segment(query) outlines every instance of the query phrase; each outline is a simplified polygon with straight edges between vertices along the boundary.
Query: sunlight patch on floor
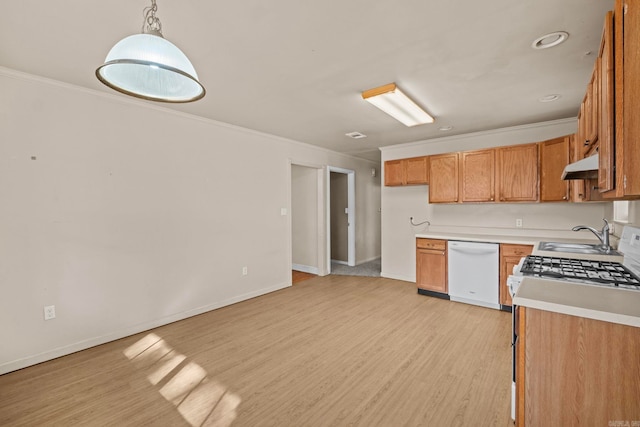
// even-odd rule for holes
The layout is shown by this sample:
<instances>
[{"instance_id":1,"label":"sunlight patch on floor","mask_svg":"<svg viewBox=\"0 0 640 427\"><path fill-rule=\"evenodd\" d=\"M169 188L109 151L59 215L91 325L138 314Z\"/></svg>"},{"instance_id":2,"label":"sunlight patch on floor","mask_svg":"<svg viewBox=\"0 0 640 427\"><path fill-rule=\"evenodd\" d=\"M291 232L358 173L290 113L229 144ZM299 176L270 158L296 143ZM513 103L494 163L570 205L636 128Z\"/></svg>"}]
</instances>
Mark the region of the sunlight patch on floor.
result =
<instances>
[{"instance_id":1,"label":"sunlight patch on floor","mask_svg":"<svg viewBox=\"0 0 640 427\"><path fill-rule=\"evenodd\" d=\"M193 427L212 426L229 427L237 416L237 409L241 402L241 398L237 395L230 392L223 384L211 379L205 369L196 363L188 360L187 356L177 352L160 337L154 333L150 333L126 349L123 353L137 368L148 371L147 377L150 383L158 388L159 394L174 405L185 420Z\"/></svg>"}]
</instances>

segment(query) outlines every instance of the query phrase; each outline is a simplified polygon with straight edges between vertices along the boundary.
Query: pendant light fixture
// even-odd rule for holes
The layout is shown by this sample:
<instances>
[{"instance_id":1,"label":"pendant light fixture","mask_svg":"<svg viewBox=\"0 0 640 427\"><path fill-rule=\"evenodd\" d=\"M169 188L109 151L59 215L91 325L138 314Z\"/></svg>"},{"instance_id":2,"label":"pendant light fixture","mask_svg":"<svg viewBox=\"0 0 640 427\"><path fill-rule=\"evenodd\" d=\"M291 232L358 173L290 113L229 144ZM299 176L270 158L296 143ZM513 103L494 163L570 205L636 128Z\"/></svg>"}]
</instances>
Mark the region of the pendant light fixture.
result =
<instances>
[{"instance_id":1,"label":"pendant light fixture","mask_svg":"<svg viewBox=\"0 0 640 427\"><path fill-rule=\"evenodd\" d=\"M182 103L195 101L204 97L206 91L202 84L198 81L198 77L192 64L182 51L163 37L161 24L159 19L156 15L157 9L156 0L151 0L151 7L147 7L143 10L144 20L141 34L131 35L121 40L109 51L104 64L96 69L96 76L101 82L115 90L128 95L149 100L173 103Z\"/></svg>"}]
</instances>

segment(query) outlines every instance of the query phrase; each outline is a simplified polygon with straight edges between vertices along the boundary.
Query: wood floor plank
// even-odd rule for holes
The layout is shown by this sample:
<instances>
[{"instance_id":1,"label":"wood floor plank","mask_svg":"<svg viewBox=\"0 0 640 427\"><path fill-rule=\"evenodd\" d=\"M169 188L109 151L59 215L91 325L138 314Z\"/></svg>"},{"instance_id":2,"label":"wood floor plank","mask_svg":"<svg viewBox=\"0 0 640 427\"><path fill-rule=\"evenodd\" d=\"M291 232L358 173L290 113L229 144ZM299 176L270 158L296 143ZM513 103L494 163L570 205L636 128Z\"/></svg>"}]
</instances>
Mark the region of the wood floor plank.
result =
<instances>
[{"instance_id":1,"label":"wood floor plank","mask_svg":"<svg viewBox=\"0 0 640 427\"><path fill-rule=\"evenodd\" d=\"M352 425L367 426L483 425L512 426L509 416L510 388L510 315L504 312L418 295L414 284L382 278L330 276L311 278L292 287L35 366L0 376L0 426L42 425L299 426Z\"/></svg>"}]
</instances>

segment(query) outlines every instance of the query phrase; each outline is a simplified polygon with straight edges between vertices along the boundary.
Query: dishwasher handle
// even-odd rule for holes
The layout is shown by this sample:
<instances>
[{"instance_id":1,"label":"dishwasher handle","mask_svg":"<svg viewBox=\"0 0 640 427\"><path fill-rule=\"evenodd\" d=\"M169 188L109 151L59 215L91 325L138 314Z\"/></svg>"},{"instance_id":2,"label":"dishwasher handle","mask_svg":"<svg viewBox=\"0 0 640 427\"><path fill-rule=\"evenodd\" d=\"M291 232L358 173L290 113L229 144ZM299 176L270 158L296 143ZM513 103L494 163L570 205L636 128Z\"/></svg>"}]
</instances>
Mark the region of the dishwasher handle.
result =
<instances>
[{"instance_id":1,"label":"dishwasher handle","mask_svg":"<svg viewBox=\"0 0 640 427\"><path fill-rule=\"evenodd\" d=\"M471 254L475 255L480 254L491 254L496 252L496 248L492 247L474 247L459 245L454 244L456 243L449 243L449 250L458 252L466 254Z\"/></svg>"}]
</instances>

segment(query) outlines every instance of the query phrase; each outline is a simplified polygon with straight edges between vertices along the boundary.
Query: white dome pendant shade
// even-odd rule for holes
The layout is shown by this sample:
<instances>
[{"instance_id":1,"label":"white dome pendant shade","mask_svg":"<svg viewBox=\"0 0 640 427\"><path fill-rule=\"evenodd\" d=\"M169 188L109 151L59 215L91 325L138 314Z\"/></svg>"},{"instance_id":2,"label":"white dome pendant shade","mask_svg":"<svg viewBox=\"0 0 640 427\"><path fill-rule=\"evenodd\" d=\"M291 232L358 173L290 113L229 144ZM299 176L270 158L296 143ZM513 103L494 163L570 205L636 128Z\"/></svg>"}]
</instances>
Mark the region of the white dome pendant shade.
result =
<instances>
[{"instance_id":1,"label":"white dome pendant shade","mask_svg":"<svg viewBox=\"0 0 640 427\"><path fill-rule=\"evenodd\" d=\"M195 101L204 97L206 91L200 82L193 66L184 53L170 42L162 37L160 21L155 15L157 8L154 0L152 0L152 7L146 9L145 20L143 27L143 33L129 36L121 40L109 51L104 64L96 70L96 76L101 82L115 90L128 95L149 100L173 103L182 103Z\"/></svg>"}]
</instances>

